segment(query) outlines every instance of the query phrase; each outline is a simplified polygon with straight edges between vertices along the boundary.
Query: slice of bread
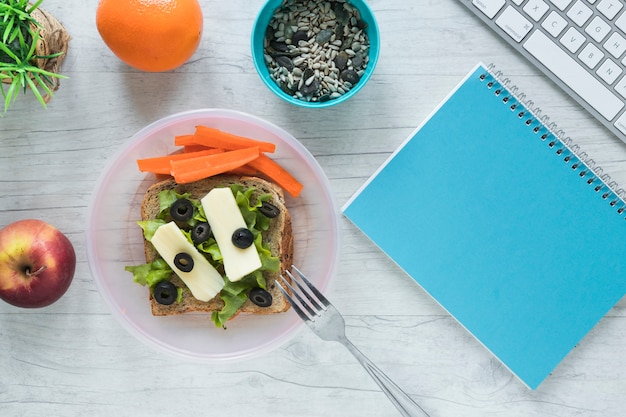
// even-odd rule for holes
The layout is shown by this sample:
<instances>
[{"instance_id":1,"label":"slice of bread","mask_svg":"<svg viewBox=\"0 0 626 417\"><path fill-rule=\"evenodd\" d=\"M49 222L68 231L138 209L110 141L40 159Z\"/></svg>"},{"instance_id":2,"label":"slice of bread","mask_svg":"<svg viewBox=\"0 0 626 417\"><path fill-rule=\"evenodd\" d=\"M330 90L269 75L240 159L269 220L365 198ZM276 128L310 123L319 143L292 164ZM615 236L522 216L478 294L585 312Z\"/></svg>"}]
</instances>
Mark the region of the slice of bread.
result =
<instances>
[{"instance_id":1,"label":"slice of bread","mask_svg":"<svg viewBox=\"0 0 626 417\"><path fill-rule=\"evenodd\" d=\"M270 202L276 206L280 211L279 215L271 220L269 229L263 232L263 242L267 243L273 256L279 257L281 266L280 272L272 272L264 271L264 276L267 282L267 291L272 295L273 301L270 307L259 307L248 299L240 309L239 313L264 314L269 314L285 312L290 306L275 282L293 264L294 246L291 219L285 203L283 192L281 188L261 178L231 175L219 175L210 178L186 184L178 184L172 179L166 179L151 186L147 191L144 197L141 208L141 216L143 220L154 219L160 212L158 194L164 190L174 190L179 194L190 193L192 198L199 200L215 187L227 187L233 184L242 184L244 188L255 187L256 191L252 196L253 200L257 194L269 193L272 197ZM197 300L176 274L172 273L171 282L183 290L182 302L176 302L170 305L162 305L155 301L154 297L150 293L150 303L153 316L161 316L192 312L209 312L220 310L224 305L222 300L218 296L207 302ZM152 244L145 239L144 244L146 261L151 262L160 257Z\"/></svg>"}]
</instances>

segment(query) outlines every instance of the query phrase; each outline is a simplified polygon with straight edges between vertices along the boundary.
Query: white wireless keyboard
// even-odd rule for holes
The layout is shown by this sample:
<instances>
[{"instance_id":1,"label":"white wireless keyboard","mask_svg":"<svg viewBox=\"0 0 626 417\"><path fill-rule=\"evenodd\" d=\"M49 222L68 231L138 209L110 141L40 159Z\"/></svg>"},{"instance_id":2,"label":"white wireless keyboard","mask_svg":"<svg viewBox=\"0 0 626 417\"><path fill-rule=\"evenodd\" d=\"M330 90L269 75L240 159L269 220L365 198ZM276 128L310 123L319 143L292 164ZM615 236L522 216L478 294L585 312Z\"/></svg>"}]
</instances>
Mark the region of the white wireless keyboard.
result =
<instances>
[{"instance_id":1,"label":"white wireless keyboard","mask_svg":"<svg viewBox=\"0 0 626 417\"><path fill-rule=\"evenodd\" d=\"M626 143L626 8L621 0L458 0L463 4L524 56L528 59L622 140Z\"/></svg>"}]
</instances>

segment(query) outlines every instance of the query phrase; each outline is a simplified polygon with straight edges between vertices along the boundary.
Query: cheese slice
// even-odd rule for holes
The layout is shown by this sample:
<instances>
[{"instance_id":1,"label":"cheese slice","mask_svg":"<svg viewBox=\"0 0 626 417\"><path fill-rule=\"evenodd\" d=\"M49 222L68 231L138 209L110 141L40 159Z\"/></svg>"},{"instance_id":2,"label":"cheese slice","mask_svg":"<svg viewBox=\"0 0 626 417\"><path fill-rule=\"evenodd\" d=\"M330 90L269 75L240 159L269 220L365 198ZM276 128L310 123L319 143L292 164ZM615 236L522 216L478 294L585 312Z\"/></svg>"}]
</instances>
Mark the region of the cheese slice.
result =
<instances>
[{"instance_id":1,"label":"cheese slice","mask_svg":"<svg viewBox=\"0 0 626 417\"><path fill-rule=\"evenodd\" d=\"M262 266L261 260L255 245L253 244L247 248L243 249L236 247L232 242L232 236L235 230L248 227L247 226L230 188L213 188L201 201L205 214L223 258L224 267L226 276L232 283L239 280L258 269Z\"/></svg>"},{"instance_id":2,"label":"cheese slice","mask_svg":"<svg viewBox=\"0 0 626 417\"><path fill-rule=\"evenodd\" d=\"M208 301L215 297L225 285L224 280L221 275L195 247L185 236L178 226L173 221L159 227L152 237L151 242L159 254L188 287L194 297L201 301ZM190 255L194 262L193 270L187 272L181 271L174 263L175 256L180 253L185 253Z\"/></svg>"}]
</instances>

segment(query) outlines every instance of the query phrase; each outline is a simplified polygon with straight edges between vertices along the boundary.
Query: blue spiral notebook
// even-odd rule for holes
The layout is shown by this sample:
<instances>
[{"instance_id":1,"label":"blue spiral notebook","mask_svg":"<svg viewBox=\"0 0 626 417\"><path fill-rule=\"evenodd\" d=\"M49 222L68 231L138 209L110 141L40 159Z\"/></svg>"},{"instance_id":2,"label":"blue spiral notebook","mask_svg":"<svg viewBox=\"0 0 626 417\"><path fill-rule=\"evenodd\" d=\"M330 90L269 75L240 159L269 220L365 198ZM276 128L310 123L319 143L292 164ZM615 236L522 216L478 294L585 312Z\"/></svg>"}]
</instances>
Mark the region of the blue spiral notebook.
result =
<instances>
[{"instance_id":1,"label":"blue spiral notebook","mask_svg":"<svg viewBox=\"0 0 626 417\"><path fill-rule=\"evenodd\" d=\"M529 388L535 389L590 330L626 293L626 207L620 190L547 119L538 117L539 111L496 73L479 63L343 207L343 213Z\"/></svg>"}]
</instances>

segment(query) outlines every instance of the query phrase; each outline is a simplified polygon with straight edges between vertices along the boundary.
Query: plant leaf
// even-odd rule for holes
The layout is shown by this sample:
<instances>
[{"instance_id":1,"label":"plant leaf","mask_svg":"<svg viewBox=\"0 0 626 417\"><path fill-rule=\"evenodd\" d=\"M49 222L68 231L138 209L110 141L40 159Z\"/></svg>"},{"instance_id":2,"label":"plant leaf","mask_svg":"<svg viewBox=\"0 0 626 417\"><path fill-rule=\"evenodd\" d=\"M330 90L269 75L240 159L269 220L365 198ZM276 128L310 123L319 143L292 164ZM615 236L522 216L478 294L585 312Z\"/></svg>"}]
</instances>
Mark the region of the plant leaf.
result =
<instances>
[{"instance_id":1,"label":"plant leaf","mask_svg":"<svg viewBox=\"0 0 626 417\"><path fill-rule=\"evenodd\" d=\"M19 63L20 61L19 59L4 43L0 43L0 50L5 53L10 57Z\"/></svg>"},{"instance_id":2,"label":"plant leaf","mask_svg":"<svg viewBox=\"0 0 626 417\"><path fill-rule=\"evenodd\" d=\"M14 21L12 18L7 24L2 36L2 42L6 44L7 42L11 42L13 40L9 40L9 35L10 35L14 25Z\"/></svg>"},{"instance_id":3,"label":"plant leaf","mask_svg":"<svg viewBox=\"0 0 626 417\"><path fill-rule=\"evenodd\" d=\"M26 76L25 78L29 88L30 88L33 93L38 100L45 109L47 106L43 97L39 91L36 84L33 81L30 77Z\"/></svg>"},{"instance_id":4,"label":"plant leaf","mask_svg":"<svg viewBox=\"0 0 626 417\"><path fill-rule=\"evenodd\" d=\"M29 51L28 50L27 56L24 62L30 62L30 61L34 56L35 51L37 43L40 37L39 31L35 31L33 34L32 40Z\"/></svg>"},{"instance_id":5,"label":"plant leaf","mask_svg":"<svg viewBox=\"0 0 626 417\"><path fill-rule=\"evenodd\" d=\"M7 93L5 99L5 113L11 103L16 97L19 90L18 88L19 84L19 78L14 78L13 82L10 85L7 91Z\"/></svg>"},{"instance_id":6,"label":"plant leaf","mask_svg":"<svg viewBox=\"0 0 626 417\"><path fill-rule=\"evenodd\" d=\"M36 9L37 9L42 2L44 0L39 0L34 3L33 3L31 7L26 10L26 11L29 15L31 13ZM23 0L25 1L23 2L27 4L27 0Z\"/></svg>"}]
</instances>

